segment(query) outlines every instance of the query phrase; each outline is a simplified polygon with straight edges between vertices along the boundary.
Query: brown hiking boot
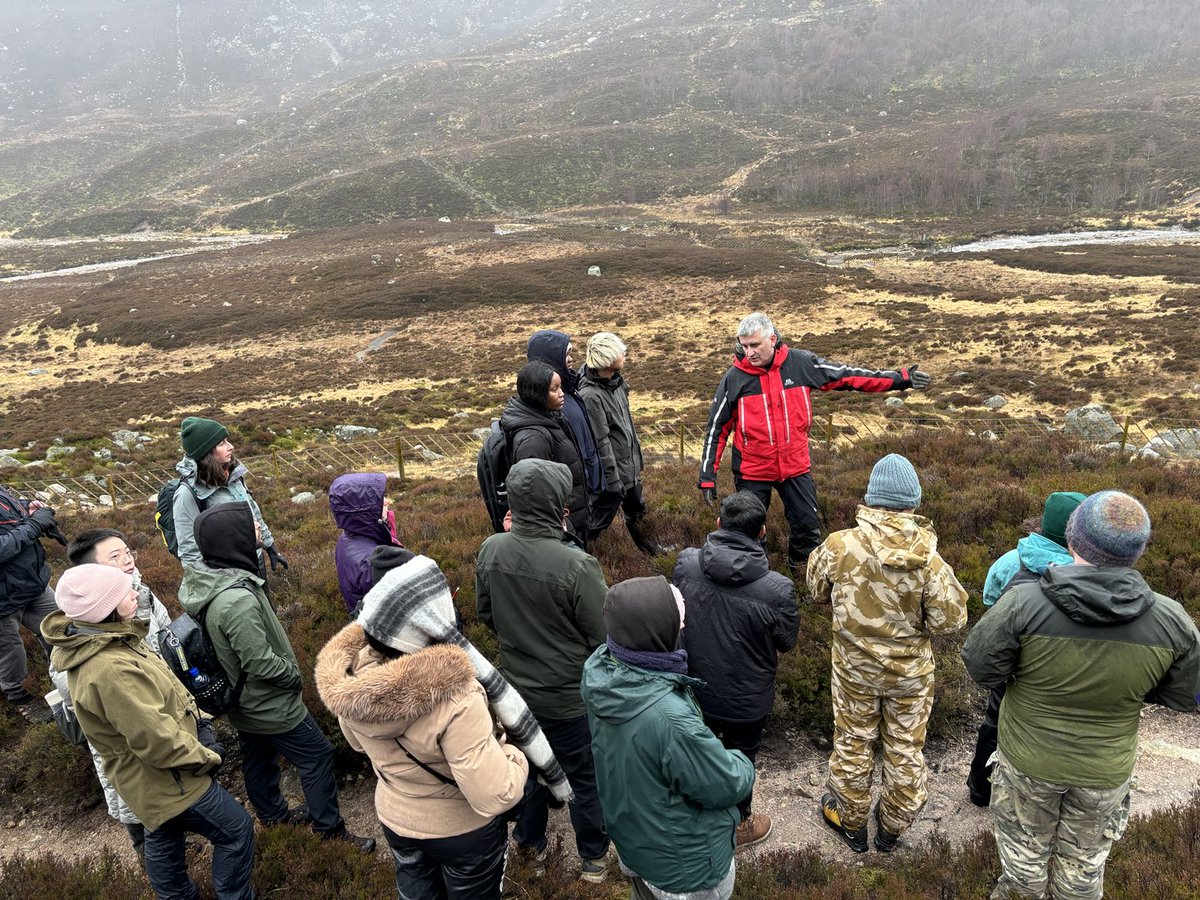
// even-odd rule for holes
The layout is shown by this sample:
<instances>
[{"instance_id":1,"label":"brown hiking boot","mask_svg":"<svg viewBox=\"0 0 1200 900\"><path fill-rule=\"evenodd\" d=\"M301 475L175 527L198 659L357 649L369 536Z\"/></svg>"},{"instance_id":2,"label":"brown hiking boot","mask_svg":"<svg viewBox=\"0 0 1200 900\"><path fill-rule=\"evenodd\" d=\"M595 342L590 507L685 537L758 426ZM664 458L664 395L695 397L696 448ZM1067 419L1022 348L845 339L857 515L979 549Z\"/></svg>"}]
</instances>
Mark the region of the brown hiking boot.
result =
<instances>
[{"instance_id":1,"label":"brown hiking boot","mask_svg":"<svg viewBox=\"0 0 1200 900\"><path fill-rule=\"evenodd\" d=\"M828 826L833 829L854 852L859 853L869 852L868 833L865 825L855 829L848 829L842 822L836 798L832 793L825 793L821 800L820 809L823 819Z\"/></svg>"},{"instance_id":2,"label":"brown hiking boot","mask_svg":"<svg viewBox=\"0 0 1200 900\"><path fill-rule=\"evenodd\" d=\"M736 849L740 850L762 842L771 834L773 823L770 817L764 814L751 814L736 827Z\"/></svg>"}]
</instances>

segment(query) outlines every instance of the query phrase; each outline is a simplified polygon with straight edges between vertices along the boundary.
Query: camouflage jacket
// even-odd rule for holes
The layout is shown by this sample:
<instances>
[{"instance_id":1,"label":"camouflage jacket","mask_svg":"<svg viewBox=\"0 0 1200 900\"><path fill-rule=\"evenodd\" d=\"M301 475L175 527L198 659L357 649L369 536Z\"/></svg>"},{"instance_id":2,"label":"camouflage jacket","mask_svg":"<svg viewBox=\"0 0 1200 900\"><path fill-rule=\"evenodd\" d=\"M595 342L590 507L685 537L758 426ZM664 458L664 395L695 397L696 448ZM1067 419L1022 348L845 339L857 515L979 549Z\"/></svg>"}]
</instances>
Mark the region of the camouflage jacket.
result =
<instances>
[{"instance_id":1,"label":"camouflage jacket","mask_svg":"<svg viewBox=\"0 0 1200 900\"><path fill-rule=\"evenodd\" d=\"M858 527L831 534L809 558L806 582L815 601L833 603L833 664L842 675L860 683L877 686L882 682L901 687L904 680L928 678L935 668L929 635L954 633L965 625L967 593L936 549L937 538L930 521L921 515L859 505L856 515Z\"/></svg>"}]
</instances>

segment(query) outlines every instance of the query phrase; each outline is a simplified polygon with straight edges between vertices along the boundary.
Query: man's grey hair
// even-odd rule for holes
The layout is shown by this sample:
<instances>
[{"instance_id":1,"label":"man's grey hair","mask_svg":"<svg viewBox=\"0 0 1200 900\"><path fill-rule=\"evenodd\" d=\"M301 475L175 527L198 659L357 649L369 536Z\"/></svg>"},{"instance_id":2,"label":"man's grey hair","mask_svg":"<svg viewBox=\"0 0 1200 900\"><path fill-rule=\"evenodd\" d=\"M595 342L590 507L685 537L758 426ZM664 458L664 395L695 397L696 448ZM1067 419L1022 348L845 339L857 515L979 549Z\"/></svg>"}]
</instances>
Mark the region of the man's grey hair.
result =
<instances>
[{"instance_id":1,"label":"man's grey hair","mask_svg":"<svg viewBox=\"0 0 1200 900\"><path fill-rule=\"evenodd\" d=\"M736 333L737 338L749 337L760 332L769 338L775 329L773 322L766 314L759 312L754 312L742 319Z\"/></svg>"},{"instance_id":2,"label":"man's grey hair","mask_svg":"<svg viewBox=\"0 0 1200 900\"><path fill-rule=\"evenodd\" d=\"M610 332L599 332L592 336L587 345L586 354L586 365L593 370L598 370L607 368L614 364L619 357L626 354L627 348L624 342L616 335Z\"/></svg>"}]
</instances>

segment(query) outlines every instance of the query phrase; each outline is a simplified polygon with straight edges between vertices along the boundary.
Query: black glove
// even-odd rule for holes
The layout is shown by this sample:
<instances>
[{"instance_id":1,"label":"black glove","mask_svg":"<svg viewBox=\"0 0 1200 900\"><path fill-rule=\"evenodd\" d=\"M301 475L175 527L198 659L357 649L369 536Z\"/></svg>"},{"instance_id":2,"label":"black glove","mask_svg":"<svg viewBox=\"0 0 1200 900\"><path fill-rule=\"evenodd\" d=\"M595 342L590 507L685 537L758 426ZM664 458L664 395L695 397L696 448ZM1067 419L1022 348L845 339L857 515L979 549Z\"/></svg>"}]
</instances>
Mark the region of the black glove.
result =
<instances>
[{"instance_id":1,"label":"black glove","mask_svg":"<svg viewBox=\"0 0 1200 900\"><path fill-rule=\"evenodd\" d=\"M707 507L712 507L716 504L718 497L717 490L715 486L709 487L701 487L700 489L703 500Z\"/></svg>"},{"instance_id":2,"label":"black glove","mask_svg":"<svg viewBox=\"0 0 1200 900\"><path fill-rule=\"evenodd\" d=\"M30 520L36 524L39 530L39 535L50 535L51 530L58 531L54 511L49 507L44 506L29 515Z\"/></svg>"},{"instance_id":3,"label":"black glove","mask_svg":"<svg viewBox=\"0 0 1200 900\"><path fill-rule=\"evenodd\" d=\"M929 386L931 379L927 373L918 370L918 364L914 364L901 371L908 386L915 390L925 390Z\"/></svg>"},{"instance_id":4,"label":"black glove","mask_svg":"<svg viewBox=\"0 0 1200 900\"><path fill-rule=\"evenodd\" d=\"M68 545L68 541L56 524L44 532L45 536L49 537L58 542L65 547Z\"/></svg>"},{"instance_id":5,"label":"black glove","mask_svg":"<svg viewBox=\"0 0 1200 900\"><path fill-rule=\"evenodd\" d=\"M222 764L224 763L227 753L226 749L216 736L210 719L199 719L197 722L197 737L199 741L203 746L217 754L220 758Z\"/></svg>"},{"instance_id":6,"label":"black glove","mask_svg":"<svg viewBox=\"0 0 1200 900\"><path fill-rule=\"evenodd\" d=\"M289 566L286 559L279 553L274 544L269 547L266 547L265 550L270 562L272 573L276 572L281 567L286 570Z\"/></svg>"}]
</instances>

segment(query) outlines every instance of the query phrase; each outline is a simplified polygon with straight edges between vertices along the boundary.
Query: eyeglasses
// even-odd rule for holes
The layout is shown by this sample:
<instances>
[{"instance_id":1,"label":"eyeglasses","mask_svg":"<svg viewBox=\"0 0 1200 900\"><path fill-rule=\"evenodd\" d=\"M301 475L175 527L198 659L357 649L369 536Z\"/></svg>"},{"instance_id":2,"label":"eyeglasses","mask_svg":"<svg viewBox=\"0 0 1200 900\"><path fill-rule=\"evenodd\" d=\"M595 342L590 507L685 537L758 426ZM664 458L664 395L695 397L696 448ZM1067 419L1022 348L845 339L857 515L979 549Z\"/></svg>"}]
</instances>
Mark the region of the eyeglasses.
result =
<instances>
[{"instance_id":1,"label":"eyeglasses","mask_svg":"<svg viewBox=\"0 0 1200 900\"><path fill-rule=\"evenodd\" d=\"M108 556L109 561L115 563L123 562L126 558L135 563L138 557L137 551L126 547L121 550L115 551Z\"/></svg>"}]
</instances>

